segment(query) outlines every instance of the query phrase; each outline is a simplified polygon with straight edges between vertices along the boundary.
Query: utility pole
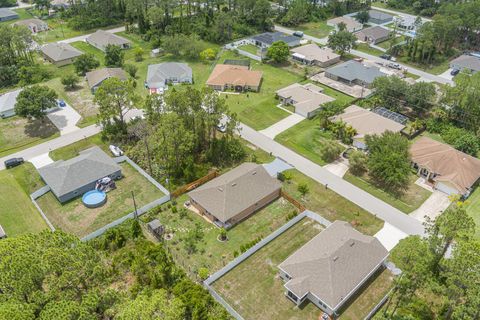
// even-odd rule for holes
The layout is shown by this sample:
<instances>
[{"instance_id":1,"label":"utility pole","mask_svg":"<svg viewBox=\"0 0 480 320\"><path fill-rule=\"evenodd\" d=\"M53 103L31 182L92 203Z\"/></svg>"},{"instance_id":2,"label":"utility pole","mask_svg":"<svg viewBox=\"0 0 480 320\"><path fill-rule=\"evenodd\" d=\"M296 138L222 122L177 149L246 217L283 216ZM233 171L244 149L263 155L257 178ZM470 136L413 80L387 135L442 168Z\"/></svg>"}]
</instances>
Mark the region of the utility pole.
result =
<instances>
[{"instance_id":1,"label":"utility pole","mask_svg":"<svg viewBox=\"0 0 480 320\"><path fill-rule=\"evenodd\" d=\"M134 219L138 219L138 215L136 203L133 189L131 192L134 206Z\"/></svg>"}]
</instances>

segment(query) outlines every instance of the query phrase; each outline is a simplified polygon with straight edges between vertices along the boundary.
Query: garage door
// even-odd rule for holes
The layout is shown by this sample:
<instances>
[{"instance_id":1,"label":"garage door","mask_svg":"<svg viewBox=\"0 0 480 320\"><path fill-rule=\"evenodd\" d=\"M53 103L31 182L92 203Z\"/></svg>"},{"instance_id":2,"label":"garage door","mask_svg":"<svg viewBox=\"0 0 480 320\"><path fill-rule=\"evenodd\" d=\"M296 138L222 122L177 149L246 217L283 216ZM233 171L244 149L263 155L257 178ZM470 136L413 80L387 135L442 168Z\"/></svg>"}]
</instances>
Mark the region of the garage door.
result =
<instances>
[{"instance_id":1,"label":"garage door","mask_svg":"<svg viewBox=\"0 0 480 320\"><path fill-rule=\"evenodd\" d=\"M459 191L451 186L448 185L440 182L436 184L436 189L445 193L449 195L458 194L459 192Z\"/></svg>"}]
</instances>

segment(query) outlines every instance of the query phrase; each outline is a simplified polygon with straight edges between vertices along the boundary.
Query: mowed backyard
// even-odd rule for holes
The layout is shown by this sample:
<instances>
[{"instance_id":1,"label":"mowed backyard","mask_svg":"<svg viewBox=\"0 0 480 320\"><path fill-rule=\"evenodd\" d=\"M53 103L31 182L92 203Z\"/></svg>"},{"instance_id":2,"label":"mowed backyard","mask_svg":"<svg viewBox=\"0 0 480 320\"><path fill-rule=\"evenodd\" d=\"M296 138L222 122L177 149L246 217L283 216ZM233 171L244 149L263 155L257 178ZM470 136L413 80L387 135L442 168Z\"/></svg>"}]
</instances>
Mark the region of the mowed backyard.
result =
<instances>
[{"instance_id":1,"label":"mowed backyard","mask_svg":"<svg viewBox=\"0 0 480 320\"><path fill-rule=\"evenodd\" d=\"M29 195L31 193L44 185L32 164L28 163L22 165L8 170L0 170L0 223L9 237L16 236L28 233L37 233L43 230L48 229L47 225L31 201Z\"/></svg>"},{"instance_id":2,"label":"mowed backyard","mask_svg":"<svg viewBox=\"0 0 480 320\"><path fill-rule=\"evenodd\" d=\"M215 282L213 284L214 289L245 319L266 320L274 319L279 320L287 319L296 320L318 320L321 312L317 307L309 303L299 310L284 294L283 282L278 276L278 270L277 266L298 249L322 231L325 227L310 219L304 218L288 230Z\"/></svg>"},{"instance_id":3,"label":"mowed backyard","mask_svg":"<svg viewBox=\"0 0 480 320\"><path fill-rule=\"evenodd\" d=\"M480 187L477 187L475 191L468 197L466 203L467 203L466 208L468 214L474 219L476 226L476 230L475 237L480 240Z\"/></svg>"},{"instance_id":4,"label":"mowed backyard","mask_svg":"<svg viewBox=\"0 0 480 320\"><path fill-rule=\"evenodd\" d=\"M121 164L123 178L115 182L117 188L107 193L107 202L101 207L92 209L88 208L83 205L81 197L76 198L63 204L59 202L51 191L37 199L37 202L53 225L58 228L81 237L86 235L127 214L134 211L134 203L132 197L132 192L134 192L137 209L157 199L161 198L164 194L153 185L130 165L126 163Z\"/></svg>"}]
</instances>

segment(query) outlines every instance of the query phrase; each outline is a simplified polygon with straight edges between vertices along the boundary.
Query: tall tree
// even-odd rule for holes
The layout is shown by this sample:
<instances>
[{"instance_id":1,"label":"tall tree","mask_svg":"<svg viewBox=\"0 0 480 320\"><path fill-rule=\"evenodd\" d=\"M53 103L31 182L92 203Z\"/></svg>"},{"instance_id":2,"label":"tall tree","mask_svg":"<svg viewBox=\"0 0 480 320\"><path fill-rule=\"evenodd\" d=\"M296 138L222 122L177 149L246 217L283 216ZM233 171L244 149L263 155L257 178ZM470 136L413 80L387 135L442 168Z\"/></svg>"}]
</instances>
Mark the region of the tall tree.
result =
<instances>
[{"instance_id":1,"label":"tall tree","mask_svg":"<svg viewBox=\"0 0 480 320\"><path fill-rule=\"evenodd\" d=\"M335 31L329 35L327 44L329 48L338 52L342 56L343 56L356 46L356 42L357 38L351 33L345 30Z\"/></svg>"},{"instance_id":2,"label":"tall tree","mask_svg":"<svg viewBox=\"0 0 480 320\"><path fill-rule=\"evenodd\" d=\"M107 45L105 52L105 65L108 67L122 67L124 63L124 52L121 47L114 45Z\"/></svg>"},{"instance_id":3,"label":"tall tree","mask_svg":"<svg viewBox=\"0 0 480 320\"><path fill-rule=\"evenodd\" d=\"M49 109L53 108L57 106L57 96L56 92L48 87L44 86L34 85L26 88L21 91L17 98L15 106L15 113L20 116L32 119L32 118L41 119L45 116L45 112Z\"/></svg>"},{"instance_id":4,"label":"tall tree","mask_svg":"<svg viewBox=\"0 0 480 320\"><path fill-rule=\"evenodd\" d=\"M283 41L276 41L267 49L266 58L276 63L283 63L287 61L290 54L289 48L287 44Z\"/></svg>"}]
</instances>

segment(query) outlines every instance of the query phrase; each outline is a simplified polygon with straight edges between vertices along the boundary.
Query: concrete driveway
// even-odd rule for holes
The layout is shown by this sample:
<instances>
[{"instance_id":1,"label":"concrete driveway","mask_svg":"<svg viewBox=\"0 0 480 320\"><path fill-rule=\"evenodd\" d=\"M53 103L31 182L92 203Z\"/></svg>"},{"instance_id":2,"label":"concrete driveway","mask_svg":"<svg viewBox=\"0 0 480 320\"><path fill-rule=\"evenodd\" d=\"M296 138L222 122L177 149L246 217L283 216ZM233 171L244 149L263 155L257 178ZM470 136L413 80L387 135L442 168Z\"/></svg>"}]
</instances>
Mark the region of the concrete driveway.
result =
<instances>
[{"instance_id":1,"label":"concrete driveway","mask_svg":"<svg viewBox=\"0 0 480 320\"><path fill-rule=\"evenodd\" d=\"M305 119L305 118L297 114L291 114L291 115L283 119L269 127L265 129L260 131L261 133L265 135L271 139L275 139L275 136L292 127L300 122Z\"/></svg>"},{"instance_id":2,"label":"concrete driveway","mask_svg":"<svg viewBox=\"0 0 480 320\"><path fill-rule=\"evenodd\" d=\"M454 75L453 77L451 74L450 74L452 70L452 68L449 68L448 70L439 75L439 77L449 80L453 80Z\"/></svg>"},{"instance_id":3,"label":"concrete driveway","mask_svg":"<svg viewBox=\"0 0 480 320\"><path fill-rule=\"evenodd\" d=\"M340 177L343 177L348 170L349 168L348 160L344 159L345 158L340 158L331 163L324 166L323 167L332 173Z\"/></svg>"},{"instance_id":4,"label":"concrete driveway","mask_svg":"<svg viewBox=\"0 0 480 320\"><path fill-rule=\"evenodd\" d=\"M445 210L446 210L451 203L450 199L449 199L448 195L440 191L436 190L432 194L417 210L413 211L410 215L423 223L426 219L425 220L425 215L432 219L436 218L439 215Z\"/></svg>"},{"instance_id":5,"label":"concrete driveway","mask_svg":"<svg viewBox=\"0 0 480 320\"><path fill-rule=\"evenodd\" d=\"M374 235L374 237L378 239L387 250L390 251L397 245L399 241L407 237L409 235L404 232L400 230L392 225L386 222L385 221L383 228Z\"/></svg>"},{"instance_id":6,"label":"concrete driveway","mask_svg":"<svg viewBox=\"0 0 480 320\"><path fill-rule=\"evenodd\" d=\"M49 155L48 151L47 153L34 157L29 160L34 166L37 169L41 168L54 162L49 156Z\"/></svg>"},{"instance_id":7,"label":"concrete driveway","mask_svg":"<svg viewBox=\"0 0 480 320\"><path fill-rule=\"evenodd\" d=\"M79 120L81 119L81 115L77 111L67 104L65 107L61 107L58 109L47 114L47 116L52 122L60 131L61 135L67 134L80 129L76 125Z\"/></svg>"}]
</instances>

